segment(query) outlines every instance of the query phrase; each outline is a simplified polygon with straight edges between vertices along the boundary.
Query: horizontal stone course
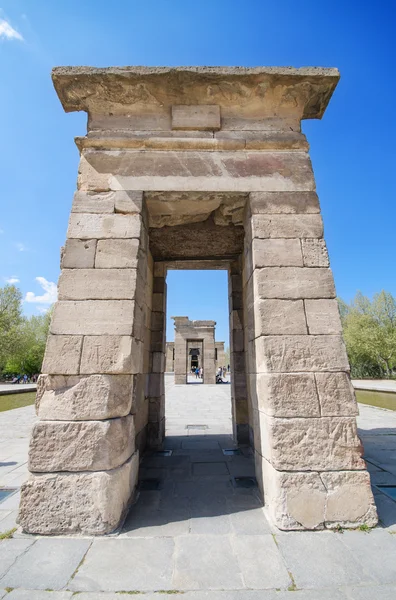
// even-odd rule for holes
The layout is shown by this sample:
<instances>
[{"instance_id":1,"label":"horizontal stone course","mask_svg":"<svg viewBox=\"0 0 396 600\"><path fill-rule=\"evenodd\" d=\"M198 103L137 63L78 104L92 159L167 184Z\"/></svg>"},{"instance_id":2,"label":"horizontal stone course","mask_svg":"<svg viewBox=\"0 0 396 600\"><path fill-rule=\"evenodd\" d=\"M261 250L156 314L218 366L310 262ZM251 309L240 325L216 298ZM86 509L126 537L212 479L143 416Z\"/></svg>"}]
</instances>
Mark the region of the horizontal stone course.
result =
<instances>
[{"instance_id":1,"label":"horizontal stone course","mask_svg":"<svg viewBox=\"0 0 396 600\"><path fill-rule=\"evenodd\" d=\"M139 239L102 239L97 241L97 245L95 259L95 268L100 269L121 269L138 268Z\"/></svg>"},{"instance_id":2,"label":"horizontal stone course","mask_svg":"<svg viewBox=\"0 0 396 600\"><path fill-rule=\"evenodd\" d=\"M220 129L220 105L172 105L172 122L171 126L173 130L193 130L202 131L209 130L211 131Z\"/></svg>"},{"instance_id":3,"label":"horizontal stone course","mask_svg":"<svg viewBox=\"0 0 396 600\"><path fill-rule=\"evenodd\" d=\"M139 373L142 367L143 343L130 336L123 336L104 335L100 336L85 336L84 338L81 359L80 374L102 373Z\"/></svg>"},{"instance_id":4,"label":"horizontal stone course","mask_svg":"<svg viewBox=\"0 0 396 600\"><path fill-rule=\"evenodd\" d=\"M350 380L349 374L345 373L324 373L315 373L316 384L318 393L322 416L333 416L338 415L351 416L355 416L359 414L353 386Z\"/></svg>"},{"instance_id":5,"label":"horizontal stone course","mask_svg":"<svg viewBox=\"0 0 396 600\"><path fill-rule=\"evenodd\" d=\"M320 209L318 197L315 191L305 192L272 192L251 192L249 196L249 205L252 214L293 214L316 213L320 213Z\"/></svg>"},{"instance_id":6,"label":"horizontal stone course","mask_svg":"<svg viewBox=\"0 0 396 600\"><path fill-rule=\"evenodd\" d=\"M360 470L365 469L365 464L361 456L363 450L358 435L355 417L288 418L270 417L260 412L259 419L260 425L261 453L277 470L290 471L309 471Z\"/></svg>"},{"instance_id":7,"label":"horizontal stone course","mask_svg":"<svg viewBox=\"0 0 396 600\"><path fill-rule=\"evenodd\" d=\"M139 238L142 225L142 220L140 215L136 214L103 214L81 213L71 213L67 235L68 238L89 239L128 238Z\"/></svg>"},{"instance_id":8,"label":"horizontal stone course","mask_svg":"<svg viewBox=\"0 0 396 600\"><path fill-rule=\"evenodd\" d=\"M317 372L332 372L349 371L349 364L344 344L341 336L337 335L304 335L280 336L259 336L253 343L255 348L256 366L257 372Z\"/></svg>"},{"instance_id":9,"label":"horizontal stone course","mask_svg":"<svg viewBox=\"0 0 396 600\"><path fill-rule=\"evenodd\" d=\"M307 333L307 329L303 301L301 300L290 300L265 299L261 300L257 300L254 304L249 306L247 313L248 329L248 336L250 340L262 335L302 335Z\"/></svg>"},{"instance_id":10,"label":"horizontal stone course","mask_svg":"<svg viewBox=\"0 0 396 600\"><path fill-rule=\"evenodd\" d=\"M311 267L329 267L329 260L328 253L326 245L325 240L321 239L302 239L301 241L304 266Z\"/></svg>"},{"instance_id":11,"label":"horizontal stone course","mask_svg":"<svg viewBox=\"0 0 396 600\"><path fill-rule=\"evenodd\" d=\"M251 218L251 234L252 238L321 238L323 235L323 222L320 214L275 214L271 215L263 214L254 214Z\"/></svg>"},{"instance_id":12,"label":"horizontal stone course","mask_svg":"<svg viewBox=\"0 0 396 600\"><path fill-rule=\"evenodd\" d=\"M129 375L116 375L97 374L88 376L40 375L37 388L36 405L36 410L41 420L67 420L82 421L110 419L127 415L133 410L133 397L132 392L135 380Z\"/></svg>"},{"instance_id":13,"label":"horizontal stone course","mask_svg":"<svg viewBox=\"0 0 396 600\"><path fill-rule=\"evenodd\" d=\"M263 267L281 266L290 267L288 266L302 267L303 264L300 240L291 238L271 239L260 239L254 238L252 242L251 250L252 254L252 269Z\"/></svg>"},{"instance_id":14,"label":"horizontal stone course","mask_svg":"<svg viewBox=\"0 0 396 600\"><path fill-rule=\"evenodd\" d=\"M83 336L57 335L53 335L49 334L47 339L46 348L41 371L48 374L57 374L74 375L79 373L79 368Z\"/></svg>"},{"instance_id":15,"label":"horizontal stone course","mask_svg":"<svg viewBox=\"0 0 396 600\"><path fill-rule=\"evenodd\" d=\"M308 328L310 334L338 334L342 333L342 327L338 307L338 303L336 299L317 299L315 300L305 300L304 302Z\"/></svg>"},{"instance_id":16,"label":"horizontal stone course","mask_svg":"<svg viewBox=\"0 0 396 600\"><path fill-rule=\"evenodd\" d=\"M99 535L112 532L117 527L124 516L133 491L136 485L139 465L139 455L137 451L133 456L120 467L107 471L76 473L57 473L33 475L22 487L19 517L19 522L25 532L44 535L71 534L80 533L90 535Z\"/></svg>"},{"instance_id":17,"label":"horizontal stone course","mask_svg":"<svg viewBox=\"0 0 396 600\"><path fill-rule=\"evenodd\" d=\"M218 151L175 151L169 152L150 150L89 150L85 150L80 161L78 182L79 190L107 191L120 189L154 191L239 191L314 191L315 186L311 163L306 151L265 151L261 152L247 151L222 152Z\"/></svg>"},{"instance_id":18,"label":"horizontal stone course","mask_svg":"<svg viewBox=\"0 0 396 600\"><path fill-rule=\"evenodd\" d=\"M94 267L97 239L90 240L68 239L66 242L62 252L61 261L61 268L64 269L69 268L73 269L80 268L85 268L89 269Z\"/></svg>"},{"instance_id":19,"label":"horizontal stone course","mask_svg":"<svg viewBox=\"0 0 396 600\"><path fill-rule=\"evenodd\" d=\"M332 273L330 269L317 268L279 267L267 267L255 270L253 275L255 288L259 298L298 299L310 299L335 298L335 287Z\"/></svg>"},{"instance_id":20,"label":"horizontal stone course","mask_svg":"<svg viewBox=\"0 0 396 600\"><path fill-rule=\"evenodd\" d=\"M315 378L313 373L306 373L284 374L285 373L265 374L262 373L254 375L250 375L250 386L252 397L253 407L266 414L272 416L289 418L292 417L319 417L321 413L315 382Z\"/></svg>"},{"instance_id":21,"label":"horizontal stone course","mask_svg":"<svg viewBox=\"0 0 396 600\"><path fill-rule=\"evenodd\" d=\"M59 291L58 300L111 300L134 299L136 294L137 269L113 269L64 269L61 274L58 286Z\"/></svg>"},{"instance_id":22,"label":"horizontal stone course","mask_svg":"<svg viewBox=\"0 0 396 600\"><path fill-rule=\"evenodd\" d=\"M262 459L260 463L262 465L266 492L266 500L271 518L280 529L287 530L317 529L342 527L349 528L355 528L362 524L373 527L377 524L377 515L370 484L369 474L365 471L313 472L288 472L275 470L268 461Z\"/></svg>"},{"instance_id":23,"label":"horizontal stone course","mask_svg":"<svg viewBox=\"0 0 396 600\"><path fill-rule=\"evenodd\" d=\"M129 415L120 418L96 421L42 421L35 424L32 431L29 453L29 470L33 472L80 471L93 471L108 470L116 468L123 464L133 454L135 447L135 436L133 416Z\"/></svg>"},{"instance_id":24,"label":"horizontal stone course","mask_svg":"<svg viewBox=\"0 0 396 600\"><path fill-rule=\"evenodd\" d=\"M107 335L131 335L132 331L134 316L134 301L130 300L87 300L85 301L59 301L55 304L54 311L51 323L51 333L56 334Z\"/></svg>"}]
</instances>

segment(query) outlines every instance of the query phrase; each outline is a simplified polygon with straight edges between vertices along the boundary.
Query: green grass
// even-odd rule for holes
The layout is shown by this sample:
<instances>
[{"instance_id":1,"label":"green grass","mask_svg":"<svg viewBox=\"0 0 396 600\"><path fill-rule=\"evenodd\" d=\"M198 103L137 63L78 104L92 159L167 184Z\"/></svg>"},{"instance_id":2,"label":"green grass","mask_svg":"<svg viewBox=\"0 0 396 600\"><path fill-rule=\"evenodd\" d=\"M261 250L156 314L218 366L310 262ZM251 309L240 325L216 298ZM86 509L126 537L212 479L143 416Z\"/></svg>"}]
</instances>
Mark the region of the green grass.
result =
<instances>
[{"instance_id":1,"label":"green grass","mask_svg":"<svg viewBox=\"0 0 396 600\"><path fill-rule=\"evenodd\" d=\"M13 535L17 529L18 528L14 528L1 533L0 534L0 540L9 539L13 537Z\"/></svg>"},{"instance_id":2,"label":"green grass","mask_svg":"<svg viewBox=\"0 0 396 600\"><path fill-rule=\"evenodd\" d=\"M24 393L1 395L0 398L0 412L6 411L30 405L34 404L35 400L36 392L24 392Z\"/></svg>"},{"instance_id":3,"label":"green grass","mask_svg":"<svg viewBox=\"0 0 396 600\"><path fill-rule=\"evenodd\" d=\"M367 390L356 390L356 397L358 402L360 403L387 409L396 411L396 393L392 392L382 392Z\"/></svg>"}]
</instances>

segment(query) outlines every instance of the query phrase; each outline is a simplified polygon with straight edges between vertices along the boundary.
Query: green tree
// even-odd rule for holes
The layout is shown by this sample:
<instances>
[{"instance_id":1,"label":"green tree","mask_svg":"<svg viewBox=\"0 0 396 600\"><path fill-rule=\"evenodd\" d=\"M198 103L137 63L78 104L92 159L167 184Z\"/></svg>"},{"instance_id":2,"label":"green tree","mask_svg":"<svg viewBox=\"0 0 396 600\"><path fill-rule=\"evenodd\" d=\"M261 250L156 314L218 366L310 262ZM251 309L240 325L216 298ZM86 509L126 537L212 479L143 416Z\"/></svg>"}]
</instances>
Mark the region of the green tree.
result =
<instances>
[{"instance_id":1,"label":"green tree","mask_svg":"<svg viewBox=\"0 0 396 600\"><path fill-rule=\"evenodd\" d=\"M396 300L389 292L381 291L371 300L358 292L350 306L339 299L340 312L343 324L344 336L353 376L361 376L392 377L396 364Z\"/></svg>"},{"instance_id":2,"label":"green tree","mask_svg":"<svg viewBox=\"0 0 396 600\"><path fill-rule=\"evenodd\" d=\"M37 316L32 316L23 320L19 327L18 338L18 343L9 357L6 364L5 370L9 373L13 373L26 374L30 376L41 371L41 366L43 360L52 311L49 311L43 315Z\"/></svg>"},{"instance_id":3,"label":"green tree","mask_svg":"<svg viewBox=\"0 0 396 600\"><path fill-rule=\"evenodd\" d=\"M3 368L9 356L14 352L18 345L19 339L19 328L22 322L22 295L19 289L13 285L7 285L0 289L0 370Z\"/></svg>"}]
</instances>

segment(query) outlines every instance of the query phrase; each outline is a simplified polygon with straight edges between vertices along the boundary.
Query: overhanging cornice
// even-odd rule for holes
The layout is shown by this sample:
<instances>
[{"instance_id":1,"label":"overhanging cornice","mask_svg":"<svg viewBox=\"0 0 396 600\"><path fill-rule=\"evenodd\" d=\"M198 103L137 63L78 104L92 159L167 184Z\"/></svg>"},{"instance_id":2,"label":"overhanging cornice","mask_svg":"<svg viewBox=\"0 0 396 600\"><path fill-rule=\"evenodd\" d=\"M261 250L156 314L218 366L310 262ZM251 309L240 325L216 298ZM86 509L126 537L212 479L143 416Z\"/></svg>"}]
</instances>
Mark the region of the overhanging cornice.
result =
<instances>
[{"instance_id":1,"label":"overhanging cornice","mask_svg":"<svg viewBox=\"0 0 396 600\"><path fill-rule=\"evenodd\" d=\"M340 77L339 71L335 68L305 67L301 68L283 67L131 67L102 68L86 67L57 67L51 72L54 86L66 112L83 111L93 114L122 114L159 111L176 104L217 104L228 113L256 117L262 114L298 114L301 119L321 118Z\"/></svg>"}]
</instances>

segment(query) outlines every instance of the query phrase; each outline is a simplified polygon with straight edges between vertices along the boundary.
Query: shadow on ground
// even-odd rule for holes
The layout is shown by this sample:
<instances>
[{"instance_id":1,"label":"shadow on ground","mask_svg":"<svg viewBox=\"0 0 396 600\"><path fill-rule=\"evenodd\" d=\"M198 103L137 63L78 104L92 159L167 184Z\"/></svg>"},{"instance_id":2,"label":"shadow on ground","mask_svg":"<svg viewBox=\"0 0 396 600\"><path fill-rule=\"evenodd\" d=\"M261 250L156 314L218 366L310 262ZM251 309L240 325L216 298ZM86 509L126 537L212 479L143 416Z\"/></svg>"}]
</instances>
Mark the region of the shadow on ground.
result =
<instances>
[{"instance_id":1,"label":"shadow on ground","mask_svg":"<svg viewBox=\"0 0 396 600\"><path fill-rule=\"evenodd\" d=\"M191 533L225 534L235 532L248 533L253 530L259 533L266 533L270 531L268 524L261 508L262 503L255 480L254 463L251 451L247 448L236 449L231 436L223 435L172 436L165 439L164 449L172 450L171 457L152 452L147 453L142 462L139 474L139 490L137 502L132 506L123 528L122 536L173 536ZM237 455L226 455L223 450L237 449Z\"/></svg>"}]
</instances>

